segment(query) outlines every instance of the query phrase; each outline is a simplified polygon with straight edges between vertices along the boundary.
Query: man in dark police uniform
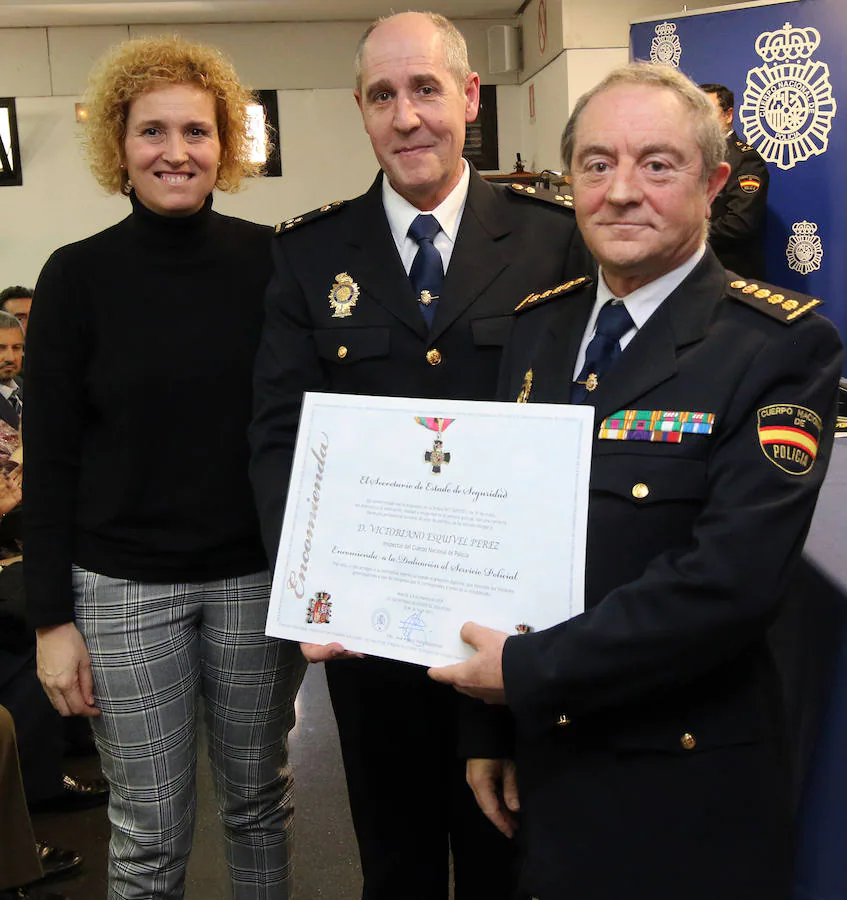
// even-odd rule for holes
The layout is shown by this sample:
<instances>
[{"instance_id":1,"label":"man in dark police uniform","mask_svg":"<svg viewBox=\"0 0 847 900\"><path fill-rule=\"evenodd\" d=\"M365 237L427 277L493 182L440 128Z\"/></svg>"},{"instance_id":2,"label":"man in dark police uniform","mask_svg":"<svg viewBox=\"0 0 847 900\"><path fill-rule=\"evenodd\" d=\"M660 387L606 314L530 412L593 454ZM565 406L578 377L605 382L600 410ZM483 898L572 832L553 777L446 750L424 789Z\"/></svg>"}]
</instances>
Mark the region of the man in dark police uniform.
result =
<instances>
[{"instance_id":1,"label":"man in dark police uniform","mask_svg":"<svg viewBox=\"0 0 847 900\"><path fill-rule=\"evenodd\" d=\"M568 196L490 186L462 158L466 123L475 120L479 104L479 76L470 71L464 39L446 19L428 14L403 13L375 23L364 35L357 54L356 99L382 171L368 193L351 201L329 205L279 225L274 251L275 273L267 294L266 325L256 368L256 415L251 431L253 458L251 470L269 557L275 559L302 395L306 391L493 400L502 350L513 324L512 310L533 283L559 284L584 274L592 265L576 228ZM349 658L338 645L303 647L310 661L328 660L327 677L339 732L367 900L447 900L449 848L453 853L457 900L510 898L511 846L477 809L457 753L457 705L455 692L430 682L423 668L376 658Z\"/></svg>"},{"instance_id":2,"label":"man in dark police uniform","mask_svg":"<svg viewBox=\"0 0 847 900\"><path fill-rule=\"evenodd\" d=\"M516 724L517 793L511 767L501 762L503 786L491 785L492 760L469 760L468 773L493 821L509 832L519 804L524 861L522 890L540 900L672 900L787 900L791 892L791 801L779 682L764 638L801 550L830 454L842 346L833 326L814 312L819 300L729 276L704 241L709 207L728 175L719 126L708 99L677 70L638 64L614 71L578 102L562 138L578 223L601 268L596 286L524 304L504 363L503 398L550 403L586 402L596 410L591 471L584 613L545 631L511 636L468 622L461 636L479 651L463 664L431 670L432 677L492 703L507 703Z\"/></svg>"},{"instance_id":3,"label":"man in dark police uniform","mask_svg":"<svg viewBox=\"0 0 847 900\"><path fill-rule=\"evenodd\" d=\"M725 185L712 203L709 242L717 257L726 268L745 276L760 278L765 277L765 258L764 235L769 177L766 163L756 149L740 140L733 128L734 108L734 93L721 84L704 84L700 87L709 97L717 111L726 142L726 160L731 168Z\"/></svg>"}]
</instances>

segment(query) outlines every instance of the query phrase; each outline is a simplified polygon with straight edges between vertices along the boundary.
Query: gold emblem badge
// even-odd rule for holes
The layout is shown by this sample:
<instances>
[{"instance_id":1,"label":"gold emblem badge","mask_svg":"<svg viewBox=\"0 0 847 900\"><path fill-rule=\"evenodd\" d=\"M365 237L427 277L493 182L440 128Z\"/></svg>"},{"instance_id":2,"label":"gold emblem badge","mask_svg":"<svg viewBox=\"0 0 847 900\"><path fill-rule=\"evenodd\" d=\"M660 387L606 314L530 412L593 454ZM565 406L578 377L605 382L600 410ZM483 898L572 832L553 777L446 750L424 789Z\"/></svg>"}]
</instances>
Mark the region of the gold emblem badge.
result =
<instances>
[{"instance_id":1,"label":"gold emblem badge","mask_svg":"<svg viewBox=\"0 0 847 900\"><path fill-rule=\"evenodd\" d=\"M419 300L420 303L425 306L429 306L433 301L440 298L436 295L432 295L430 291L424 289L421 292Z\"/></svg>"},{"instance_id":2,"label":"gold emblem badge","mask_svg":"<svg viewBox=\"0 0 847 900\"><path fill-rule=\"evenodd\" d=\"M533 374L533 370L530 368L525 374L521 391L519 393L516 402L519 403L527 403L532 389Z\"/></svg>"},{"instance_id":3,"label":"gold emblem badge","mask_svg":"<svg viewBox=\"0 0 847 900\"><path fill-rule=\"evenodd\" d=\"M589 393L593 391L599 386L599 380L598 376L594 373L590 373L587 378L585 384L586 389Z\"/></svg>"},{"instance_id":4,"label":"gold emblem badge","mask_svg":"<svg viewBox=\"0 0 847 900\"><path fill-rule=\"evenodd\" d=\"M343 272L336 275L336 280L333 284L328 297L330 305L333 309L332 318L342 318L351 316L351 309L356 305L360 290L358 284L354 282L349 274Z\"/></svg>"}]
</instances>

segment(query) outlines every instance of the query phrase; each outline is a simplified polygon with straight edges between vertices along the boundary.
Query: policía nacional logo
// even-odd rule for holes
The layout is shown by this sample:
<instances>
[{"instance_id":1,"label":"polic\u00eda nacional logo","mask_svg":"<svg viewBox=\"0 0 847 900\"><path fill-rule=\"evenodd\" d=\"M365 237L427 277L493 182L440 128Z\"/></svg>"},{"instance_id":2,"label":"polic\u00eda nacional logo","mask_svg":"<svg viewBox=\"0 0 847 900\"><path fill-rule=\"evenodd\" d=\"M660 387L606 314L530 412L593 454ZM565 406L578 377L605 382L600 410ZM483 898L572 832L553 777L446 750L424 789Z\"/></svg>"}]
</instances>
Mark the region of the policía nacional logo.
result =
<instances>
[{"instance_id":1,"label":"polic\u00eda nacional logo","mask_svg":"<svg viewBox=\"0 0 847 900\"><path fill-rule=\"evenodd\" d=\"M351 309L356 306L360 291L358 284L345 271L336 275L336 279L331 288L328 298L333 311L332 318L342 318L351 316Z\"/></svg>"},{"instance_id":2,"label":"polic\u00eda nacional logo","mask_svg":"<svg viewBox=\"0 0 847 900\"><path fill-rule=\"evenodd\" d=\"M824 253L821 238L817 233L818 224L803 220L792 225L793 234L788 238L786 253L789 268L801 274L806 275L821 268L821 263Z\"/></svg>"},{"instance_id":3,"label":"polic\u00eda nacional logo","mask_svg":"<svg viewBox=\"0 0 847 900\"><path fill-rule=\"evenodd\" d=\"M757 423L759 442L765 457L776 466L791 475L805 475L812 469L816 458L822 427L822 421L819 415L809 408L788 404L774 404L757 410Z\"/></svg>"},{"instance_id":4,"label":"polic\u00eda nacional logo","mask_svg":"<svg viewBox=\"0 0 847 900\"><path fill-rule=\"evenodd\" d=\"M650 49L650 62L657 64L661 64L677 68L679 67L682 50L680 39L676 32L676 24L666 21L656 26Z\"/></svg>"},{"instance_id":5,"label":"polic\u00eda nacional logo","mask_svg":"<svg viewBox=\"0 0 847 900\"><path fill-rule=\"evenodd\" d=\"M832 94L828 64L810 59L822 40L816 28L793 28L787 22L781 30L759 34L754 48L766 64L748 71L744 100L739 115L746 140L757 149L764 159L786 170L809 158L826 152L831 125L837 106Z\"/></svg>"}]
</instances>

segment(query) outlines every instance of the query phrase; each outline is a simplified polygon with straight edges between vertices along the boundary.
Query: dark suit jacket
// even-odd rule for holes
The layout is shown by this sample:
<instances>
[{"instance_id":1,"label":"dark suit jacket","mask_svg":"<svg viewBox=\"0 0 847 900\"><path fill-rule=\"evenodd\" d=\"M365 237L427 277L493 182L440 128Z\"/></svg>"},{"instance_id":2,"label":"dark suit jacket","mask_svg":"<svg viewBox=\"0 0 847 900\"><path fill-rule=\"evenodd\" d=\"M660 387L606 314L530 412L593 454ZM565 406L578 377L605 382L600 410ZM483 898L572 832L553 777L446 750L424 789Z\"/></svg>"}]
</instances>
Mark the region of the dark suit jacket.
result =
<instances>
[{"instance_id":1,"label":"dark suit jacket","mask_svg":"<svg viewBox=\"0 0 847 900\"><path fill-rule=\"evenodd\" d=\"M360 394L493 400L502 350L511 331L513 307L538 286L559 282L593 268L570 210L487 183L472 170L467 200L431 332L427 328L390 232L382 201L381 174L366 194L277 235L274 248L275 271L266 296L266 320L256 366L251 472L268 556L274 562L303 391L333 391ZM358 298L348 317L336 317L329 301L330 290L343 272L358 285Z\"/></svg>"},{"instance_id":2,"label":"dark suit jacket","mask_svg":"<svg viewBox=\"0 0 847 900\"><path fill-rule=\"evenodd\" d=\"M0 394L0 417L13 427L17 429L20 425L19 417L12 406L6 398ZM23 401L23 380L17 376L14 380L18 386L21 401Z\"/></svg>"},{"instance_id":3,"label":"dark suit jacket","mask_svg":"<svg viewBox=\"0 0 847 900\"><path fill-rule=\"evenodd\" d=\"M590 484L585 613L549 630L508 638L502 659L507 700L515 718L527 891L541 898L670 900L682 894L689 900L785 900L790 888L791 806L778 683L765 641L766 630L776 615L790 569L798 560L830 452L842 347L832 324L812 313L785 324L746 304L709 251L693 272L643 326L592 396L596 425L621 409L714 412L716 419L712 434L684 434L680 443L601 439L595 434ZM515 399L525 378L529 345L533 375L530 402L567 402L575 358L596 292L590 288L520 316L504 364L503 399ZM805 440L818 440L817 458L807 475L785 471L801 463L777 464L760 441L764 423L785 425L786 412L761 413L773 405L814 411L824 423Z\"/></svg>"},{"instance_id":4,"label":"dark suit jacket","mask_svg":"<svg viewBox=\"0 0 847 900\"><path fill-rule=\"evenodd\" d=\"M748 277L762 279L766 278L764 235L769 177L768 167L757 150L742 142L734 131L727 137L727 160L732 168L725 186L713 202L710 219L710 245L723 265L728 269Z\"/></svg>"}]
</instances>

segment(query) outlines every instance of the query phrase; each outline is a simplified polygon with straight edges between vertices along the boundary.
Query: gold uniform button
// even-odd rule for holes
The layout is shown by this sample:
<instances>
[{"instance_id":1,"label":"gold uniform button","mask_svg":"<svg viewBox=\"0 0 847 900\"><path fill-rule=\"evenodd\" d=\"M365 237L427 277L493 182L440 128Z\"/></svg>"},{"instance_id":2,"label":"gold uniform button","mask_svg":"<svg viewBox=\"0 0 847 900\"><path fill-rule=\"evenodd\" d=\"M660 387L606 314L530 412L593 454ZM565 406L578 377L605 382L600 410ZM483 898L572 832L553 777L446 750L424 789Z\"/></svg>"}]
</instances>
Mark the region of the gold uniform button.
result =
<instances>
[{"instance_id":1,"label":"gold uniform button","mask_svg":"<svg viewBox=\"0 0 847 900\"><path fill-rule=\"evenodd\" d=\"M337 351L337 355L339 359L343 359L347 356L348 352L348 348L343 345L339 346Z\"/></svg>"},{"instance_id":2,"label":"gold uniform button","mask_svg":"<svg viewBox=\"0 0 847 900\"><path fill-rule=\"evenodd\" d=\"M693 750L696 746L697 741L695 737L690 733L686 733L681 736L680 741L682 747L686 750Z\"/></svg>"},{"instance_id":3,"label":"gold uniform button","mask_svg":"<svg viewBox=\"0 0 847 900\"><path fill-rule=\"evenodd\" d=\"M435 366L439 365L442 360L442 356L441 352L437 349L433 348L427 352L426 357L427 360L430 365Z\"/></svg>"},{"instance_id":4,"label":"gold uniform button","mask_svg":"<svg viewBox=\"0 0 847 900\"><path fill-rule=\"evenodd\" d=\"M571 721L567 715L563 714L558 717L557 724L560 726L565 726L569 725Z\"/></svg>"},{"instance_id":5,"label":"gold uniform button","mask_svg":"<svg viewBox=\"0 0 847 900\"><path fill-rule=\"evenodd\" d=\"M637 483L632 488L631 492L633 497L640 500L646 498L649 494L649 487L643 483Z\"/></svg>"}]
</instances>

